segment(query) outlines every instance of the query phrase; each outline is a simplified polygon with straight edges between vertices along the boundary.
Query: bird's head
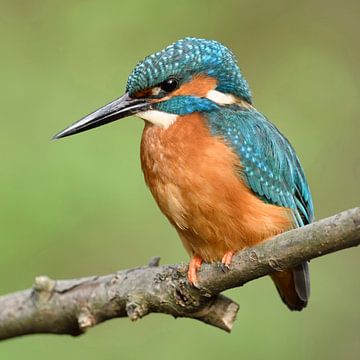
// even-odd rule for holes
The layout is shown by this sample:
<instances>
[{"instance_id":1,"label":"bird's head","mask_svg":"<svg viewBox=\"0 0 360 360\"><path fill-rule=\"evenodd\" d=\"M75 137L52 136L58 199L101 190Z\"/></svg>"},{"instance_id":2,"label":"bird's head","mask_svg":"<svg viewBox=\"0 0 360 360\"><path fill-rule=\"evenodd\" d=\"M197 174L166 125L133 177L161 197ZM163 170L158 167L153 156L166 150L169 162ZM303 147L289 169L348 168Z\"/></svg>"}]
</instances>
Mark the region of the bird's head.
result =
<instances>
[{"instance_id":1,"label":"bird's head","mask_svg":"<svg viewBox=\"0 0 360 360\"><path fill-rule=\"evenodd\" d=\"M176 120L177 116L198 112L206 112L240 101L251 103L251 94L247 83L243 76L231 51L223 45L217 41L193 38L185 38L174 43L162 50L147 57L138 63L128 78L125 95L115 100L73 124L56 135L55 139L71 135L132 115L136 115L158 126L167 127Z\"/></svg>"}]
</instances>

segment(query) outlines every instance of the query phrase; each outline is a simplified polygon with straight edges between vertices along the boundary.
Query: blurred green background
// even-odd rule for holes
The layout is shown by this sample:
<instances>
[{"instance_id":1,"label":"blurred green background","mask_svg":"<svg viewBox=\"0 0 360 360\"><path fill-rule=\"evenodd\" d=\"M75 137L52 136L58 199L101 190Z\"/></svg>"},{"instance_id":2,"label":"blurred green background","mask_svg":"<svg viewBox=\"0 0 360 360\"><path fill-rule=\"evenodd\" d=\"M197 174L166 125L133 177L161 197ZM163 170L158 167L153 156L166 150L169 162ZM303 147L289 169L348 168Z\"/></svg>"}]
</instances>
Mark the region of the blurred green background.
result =
<instances>
[{"instance_id":1,"label":"blurred green background","mask_svg":"<svg viewBox=\"0 0 360 360\"><path fill-rule=\"evenodd\" d=\"M106 273L146 263L151 256L160 255L164 264L189 260L175 232L160 213L144 184L139 158L139 144L143 125L141 119L131 118L74 137L55 142L49 141L52 135L77 119L122 94L128 75L138 60L176 40L189 35L220 40L233 49L253 90L255 105L277 124L294 145L304 166L313 193L317 219L360 204L360 149L359 142L360 84L359 1L257 1L228 0L218 1L101 1L0 0L1 81L0 94L1 111L0 132L1 169L0 178L0 294L31 286L35 275L46 274L56 279ZM227 293L242 305L232 334L227 334L198 322L161 315L151 315L135 323L122 319L113 320L96 327L81 337L38 335L10 340L0 344L0 359L181 359L356 359L360 359L359 308L359 249L350 249L311 262L312 292L309 307L301 313L291 313L283 306L270 279L261 279Z\"/></svg>"}]
</instances>

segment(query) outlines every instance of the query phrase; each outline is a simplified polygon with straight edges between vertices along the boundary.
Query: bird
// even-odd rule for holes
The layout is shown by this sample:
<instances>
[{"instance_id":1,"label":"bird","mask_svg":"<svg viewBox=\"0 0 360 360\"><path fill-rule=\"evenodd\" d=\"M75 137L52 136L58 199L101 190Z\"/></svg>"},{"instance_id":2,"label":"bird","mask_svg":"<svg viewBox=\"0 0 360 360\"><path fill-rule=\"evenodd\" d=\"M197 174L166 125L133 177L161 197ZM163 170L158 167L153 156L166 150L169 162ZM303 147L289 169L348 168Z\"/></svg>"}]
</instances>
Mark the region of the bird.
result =
<instances>
[{"instance_id":1,"label":"bird","mask_svg":"<svg viewBox=\"0 0 360 360\"><path fill-rule=\"evenodd\" d=\"M302 167L294 149L286 138L253 104L251 91L232 51L219 41L190 37L186 37L145 58L137 64L128 77L125 94L74 123L55 135L54 139L66 137L133 115L143 119L145 123L140 146L141 165L145 181L160 209L176 230L190 258L187 277L190 284L198 287L198 272L203 262L220 262L225 268L229 268L234 254L238 251L270 239L276 235L313 222L314 214L311 193ZM310 293L309 263L304 262L292 268L270 274L282 299L290 310L300 311L307 306Z\"/></svg>"}]
</instances>

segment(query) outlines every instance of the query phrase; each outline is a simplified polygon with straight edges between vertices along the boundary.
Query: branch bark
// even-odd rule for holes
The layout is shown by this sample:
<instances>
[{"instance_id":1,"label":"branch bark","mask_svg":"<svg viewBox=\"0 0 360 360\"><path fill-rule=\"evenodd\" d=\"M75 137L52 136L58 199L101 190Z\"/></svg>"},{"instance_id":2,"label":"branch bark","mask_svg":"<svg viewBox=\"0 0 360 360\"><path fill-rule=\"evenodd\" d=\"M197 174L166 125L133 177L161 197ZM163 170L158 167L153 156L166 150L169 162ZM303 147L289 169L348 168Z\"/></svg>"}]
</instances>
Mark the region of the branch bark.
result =
<instances>
[{"instance_id":1,"label":"branch bark","mask_svg":"<svg viewBox=\"0 0 360 360\"><path fill-rule=\"evenodd\" d=\"M251 280L294 266L302 262L333 252L360 244L360 208L351 209L301 228L286 232L256 246L239 252L235 255L229 271L224 272L218 264L204 264L199 272L199 281L201 288L197 289L189 285L186 278L187 265L181 264L159 266L159 258L153 258L147 266L121 271L105 276L95 276L70 280L53 280L45 276L36 277L33 288L0 297L0 340L27 334L46 333L80 335L88 328L109 319L128 316L132 320L136 320L152 312L170 314L176 317L186 317L196 319L227 331L231 331L239 306L230 299L220 294L224 290L240 286Z\"/></svg>"}]
</instances>

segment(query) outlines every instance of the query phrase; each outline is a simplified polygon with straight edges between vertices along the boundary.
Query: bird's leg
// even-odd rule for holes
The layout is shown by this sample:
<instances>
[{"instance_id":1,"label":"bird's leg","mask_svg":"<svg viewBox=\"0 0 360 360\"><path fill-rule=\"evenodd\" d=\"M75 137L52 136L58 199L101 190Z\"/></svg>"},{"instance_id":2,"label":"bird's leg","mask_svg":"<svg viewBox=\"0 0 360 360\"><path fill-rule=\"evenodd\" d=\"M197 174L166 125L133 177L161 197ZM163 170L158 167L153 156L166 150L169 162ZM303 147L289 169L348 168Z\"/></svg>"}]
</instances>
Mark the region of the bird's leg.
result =
<instances>
[{"instance_id":1,"label":"bird's leg","mask_svg":"<svg viewBox=\"0 0 360 360\"><path fill-rule=\"evenodd\" d=\"M229 270L230 265L234 254L236 252L232 251L227 251L222 258L221 263L221 267L223 271L228 270Z\"/></svg>"},{"instance_id":2,"label":"bird's leg","mask_svg":"<svg viewBox=\"0 0 360 360\"><path fill-rule=\"evenodd\" d=\"M197 272L200 268L203 261L199 256L194 256L190 261L188 271L188 280L190 284L196 287L198 287L197 278Z\"/></svg>"}]
</instances>

